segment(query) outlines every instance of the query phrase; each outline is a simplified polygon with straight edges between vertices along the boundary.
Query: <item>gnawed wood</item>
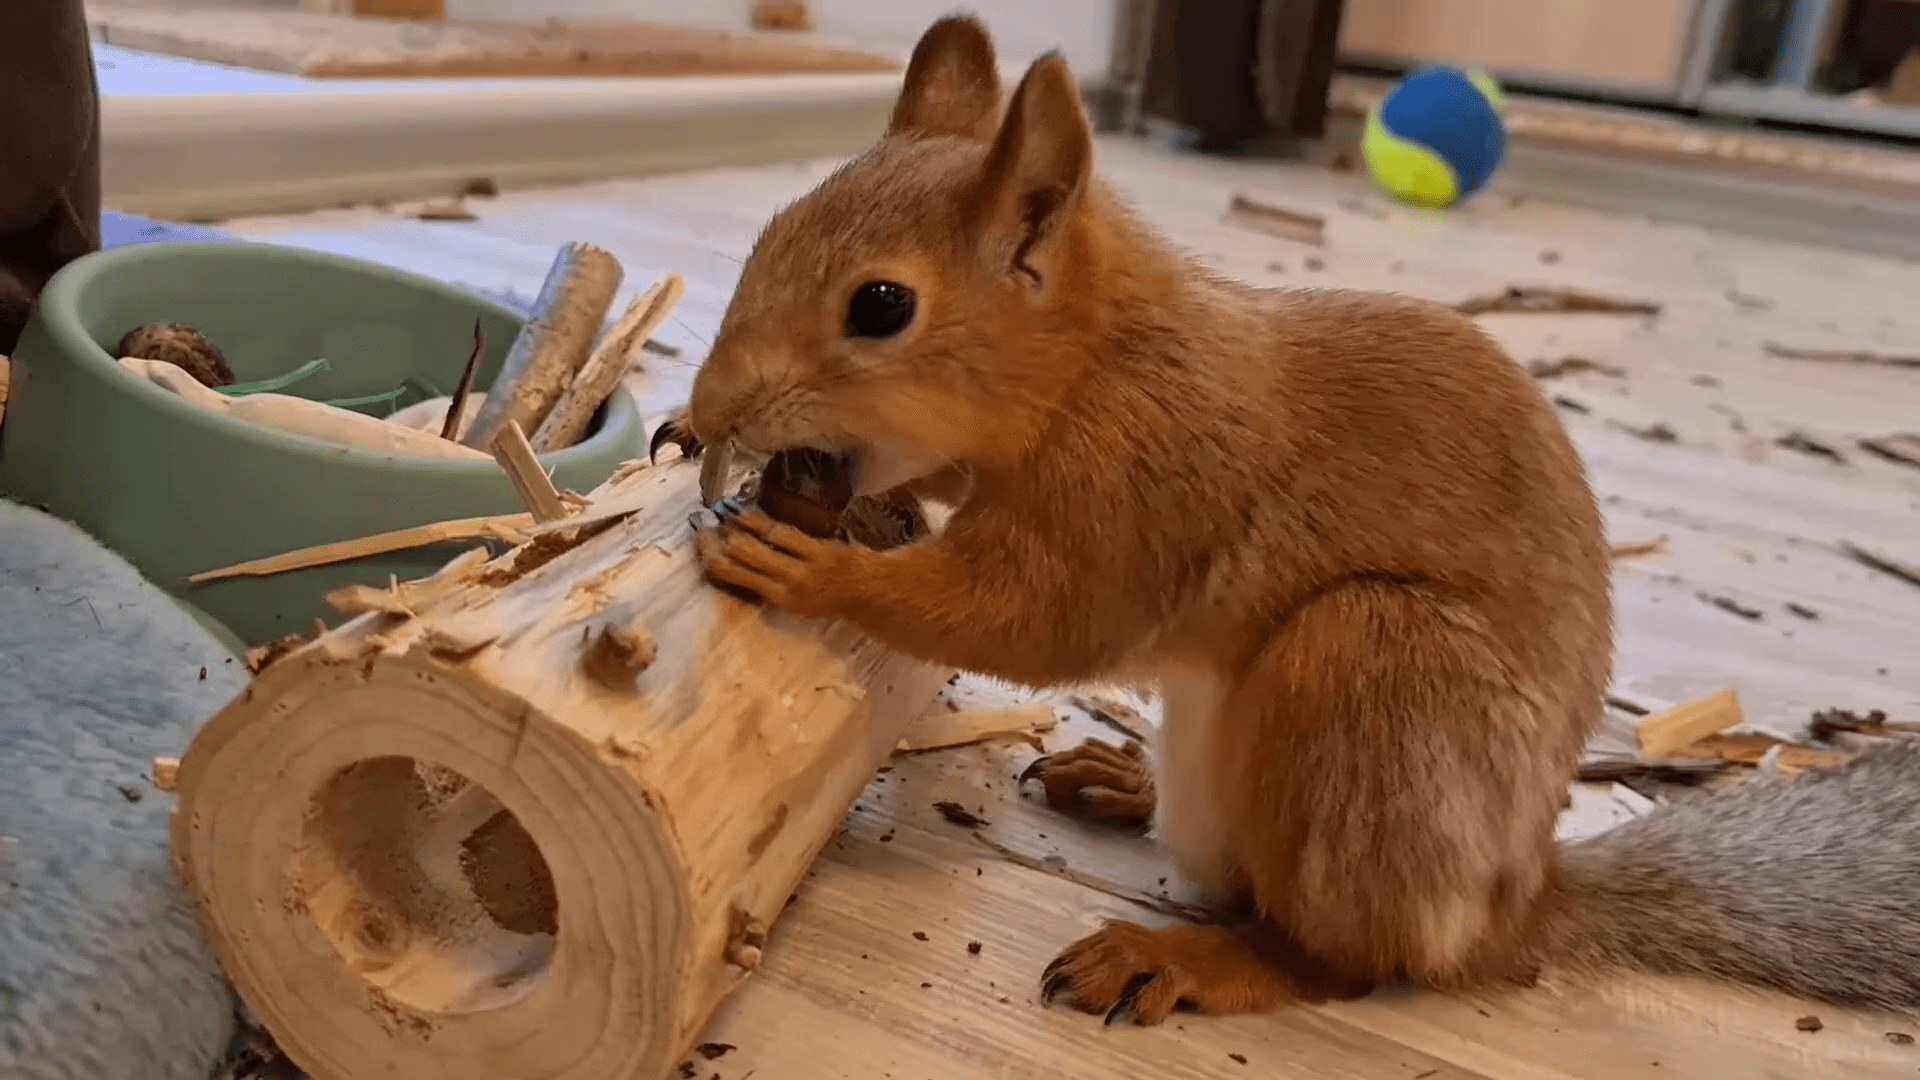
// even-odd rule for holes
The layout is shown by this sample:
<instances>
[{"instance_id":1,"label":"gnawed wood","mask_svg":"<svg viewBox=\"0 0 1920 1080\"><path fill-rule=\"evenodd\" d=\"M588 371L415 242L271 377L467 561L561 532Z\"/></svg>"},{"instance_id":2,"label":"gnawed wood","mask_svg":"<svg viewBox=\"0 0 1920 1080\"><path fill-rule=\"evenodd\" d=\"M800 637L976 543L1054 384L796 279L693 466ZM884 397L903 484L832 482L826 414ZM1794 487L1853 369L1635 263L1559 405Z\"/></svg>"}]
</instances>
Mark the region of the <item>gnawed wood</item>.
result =
<instances>
[{"instance_id":1,"label":"gnawed wood","mask_svg":"<svg viewBox=\"0 0 1920 1080\"><path fill-rule=\"evenodd\" d=\"M1325 246L1325 220L1321 215L1295 210L1236 192L1232 197L1224 219L1228 222L1276 237L1314 246Z\"/></svg>"},{"instance_id":2,"label":"gnawed wood","mask_svg":"<svg viewBox=\"0 0 1920 1080\"><path fill-rule=\"evenodd\" d=\"M591 494L597 504L654 495L624 516L543 536L489 562L470 551L430 578L377 590L342 590L341 601L369 609L314 641L285 640L247 688L198 731L181 764L172 839L176 862L214 951L242 996L294 1061L316 1080L448 1074L449 1061L474 1080L659 1080L690 1048L716 1007L761 962L771 925L869 777L952 674L887 652L843 624L808 624L710 587L697 566L686 518L697 505L697 467L682 463L635 471ZM261 903L258 883L271 879L275 902ZM554 988L543 980L594 971Z\"/></svg>"},{"instance_id":3,"label":"gnawed wood","mask_svg":"<svg viewBox=\"0 0 1920 1080\"><path fill-rule=\"evenodd\" d=\"M1562 288L1513 285L1496 294L1467 299L1454 305L1456 310L1471 315L1498 313L1584 313L1658 315L1662 310L1661 305L1650 301L1630 300Z\"/></svg>"}]
</instances>

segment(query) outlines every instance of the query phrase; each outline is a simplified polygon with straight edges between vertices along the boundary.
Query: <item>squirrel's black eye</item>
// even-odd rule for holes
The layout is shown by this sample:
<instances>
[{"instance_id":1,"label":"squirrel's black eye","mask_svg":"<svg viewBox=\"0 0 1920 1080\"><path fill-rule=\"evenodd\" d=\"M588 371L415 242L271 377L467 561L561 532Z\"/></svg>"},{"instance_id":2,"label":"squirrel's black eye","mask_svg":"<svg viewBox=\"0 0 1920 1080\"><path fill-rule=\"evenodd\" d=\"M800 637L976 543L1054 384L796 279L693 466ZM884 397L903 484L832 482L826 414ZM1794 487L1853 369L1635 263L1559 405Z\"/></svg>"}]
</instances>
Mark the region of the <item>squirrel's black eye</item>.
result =
<instances>
[{"instance_id":1,"label":"squirrel's black eye","mask_svg":"<svg viewBox=\"0 0 1920 1080\"><path fill-rule=\"evenodd\" d=\"M915 312L915 295L909 287L885 281L871 281L858 286L849 301L845 323L845 334L851 337L885 338L900 332L910 324Z\"/></svg>"}]
</instances>

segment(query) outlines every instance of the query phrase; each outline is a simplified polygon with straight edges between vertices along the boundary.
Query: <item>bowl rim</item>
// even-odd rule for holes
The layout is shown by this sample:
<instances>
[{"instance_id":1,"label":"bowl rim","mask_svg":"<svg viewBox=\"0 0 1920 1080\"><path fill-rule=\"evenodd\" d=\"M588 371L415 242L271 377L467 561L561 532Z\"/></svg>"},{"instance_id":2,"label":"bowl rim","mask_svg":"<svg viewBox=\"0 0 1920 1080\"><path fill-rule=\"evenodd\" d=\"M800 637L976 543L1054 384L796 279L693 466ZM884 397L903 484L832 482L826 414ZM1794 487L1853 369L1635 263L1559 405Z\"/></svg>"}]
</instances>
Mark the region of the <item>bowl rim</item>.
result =
<instances>
[{"instance_id":1,"label":"bowl rim","mask_svg":"<svg viewBox=\"0 0 1920 1080\"><path fill-rule=\"evenodd\" d=\"M123 246L93 251L63 266L45 285L31 319L40 323L55 346L74 361L94 367L136 399L177 421L200 426L235 440L300 456L323 456L349 466L390 470L396 468L432 473L496 472L500 466L493 460L417 457L340 444L313 436L271 428L200 406L125 368L86 332L79 314L79 297L98 275L116 266L167 259L177 254L247 257L263 249L283 258L384 279L396 285L492 311L522 326L527 318L492 299L433 278L356 257L240 237L236 240L185 240ZM635 438L631 429L644 424L630 390L610 398L601 427L589 437L569 447L537 454L537 459L554 467L583 464L606 453L618 441Z\"/></svg>"}]
</instances>

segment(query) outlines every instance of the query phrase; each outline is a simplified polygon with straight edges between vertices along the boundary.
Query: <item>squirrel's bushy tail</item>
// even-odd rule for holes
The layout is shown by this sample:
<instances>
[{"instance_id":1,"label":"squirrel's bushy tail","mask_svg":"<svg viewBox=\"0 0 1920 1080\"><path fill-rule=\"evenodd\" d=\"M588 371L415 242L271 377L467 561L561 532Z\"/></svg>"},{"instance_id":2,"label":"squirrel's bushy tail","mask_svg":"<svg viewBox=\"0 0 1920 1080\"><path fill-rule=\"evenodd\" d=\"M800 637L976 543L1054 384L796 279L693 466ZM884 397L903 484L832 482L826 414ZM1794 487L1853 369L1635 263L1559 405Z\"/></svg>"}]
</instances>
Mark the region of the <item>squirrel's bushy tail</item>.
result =
<instances>
[{"instance_id":1,"label":"squirrel's bushy tail","mask_svg":"<svg viewBox=\"0 0 1920 1080\"><path fill-rule=\"evenodd\" d=\"M1554 962L1578 970L1626 969L1664 975L1697 976L1783 992L1812 1002L1903 1011L1920 1008L1920 746L1898 745L1866 751L1844 765L1782 778L1753 780L1723 794L1675 805L1562 849L1563 901L1549 923Z\"/></svg>"}]
</instances>

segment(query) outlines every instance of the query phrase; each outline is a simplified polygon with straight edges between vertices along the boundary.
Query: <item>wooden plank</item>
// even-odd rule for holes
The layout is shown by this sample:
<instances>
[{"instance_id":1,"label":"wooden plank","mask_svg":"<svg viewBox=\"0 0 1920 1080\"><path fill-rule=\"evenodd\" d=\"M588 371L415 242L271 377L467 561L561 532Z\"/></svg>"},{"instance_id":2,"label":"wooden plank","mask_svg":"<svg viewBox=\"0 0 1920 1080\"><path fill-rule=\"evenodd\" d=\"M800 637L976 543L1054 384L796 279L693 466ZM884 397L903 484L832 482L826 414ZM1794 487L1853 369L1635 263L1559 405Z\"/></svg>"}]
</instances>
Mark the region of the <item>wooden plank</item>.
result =
<instances>
[{"instance_id":1,"label":"wooden plank","mask_svg":"<svg viewBox=\"0 0 1920 1080\"><path fill-rule=\"evenodd\" d=\"M1548 5L1529 0L1345 0L1339 45L1343 52L1409 61L1462 63L1578 82L1665 87L1677 80L1694 6L1693 0L1564 0Z\"/></svg>"},{"instance_id":2,"label":"wooden plank","mask_svg":"<svg viewBox=\"0 0 1920 1080\"><path fill-rule=\"evenodd\" d=\"M95 40L125 48L315 78L401 77L647 76L895 71L902 67L899 59L782 36L744 34L623 19L483 20L368 19L330 13L234 11L171 12L106 8L88 13ZM428 0L379 0L386 5L415 6Z\"/></svg>"}]
</instances>

